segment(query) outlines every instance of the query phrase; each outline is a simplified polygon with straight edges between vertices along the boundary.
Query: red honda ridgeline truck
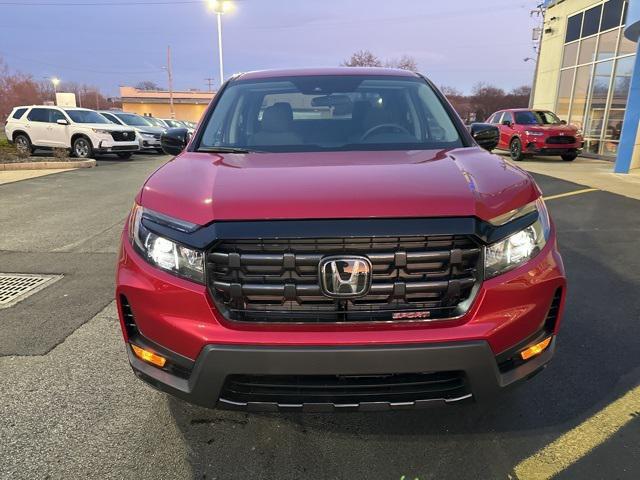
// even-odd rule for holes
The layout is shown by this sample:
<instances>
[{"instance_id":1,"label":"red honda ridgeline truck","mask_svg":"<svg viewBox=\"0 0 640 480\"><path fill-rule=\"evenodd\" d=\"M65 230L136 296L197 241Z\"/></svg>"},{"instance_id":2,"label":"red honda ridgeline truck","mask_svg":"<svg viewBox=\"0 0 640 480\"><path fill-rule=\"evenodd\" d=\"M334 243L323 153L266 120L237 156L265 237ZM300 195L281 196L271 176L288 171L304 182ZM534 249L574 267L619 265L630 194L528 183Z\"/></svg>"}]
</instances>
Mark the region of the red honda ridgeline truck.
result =
<instances>
[{"instance_id":1,"label":"red honda ridgeline truck","mask_svg":"<svg viewBox=\"0 0 640 480\"><path fill-rule=\"evenodd\" d=\"M202 406L224 406L260 411L292 410L315 411L399 409L488 399L502 389L539 372L553 356L564 301L566 280L554 230L539 190L531 176L508 161L484 150L497 146L497 127L478 123L467 130L441 93L422 75L389 69L334 68L256 72L237 75L223 85L191 138L185 129L170 130L161 139L166 152L177 156L152 174L139 192L124 231L117 272L117 303L129 360L137 376L158 389Z\"/></svg>"}]
</instances>

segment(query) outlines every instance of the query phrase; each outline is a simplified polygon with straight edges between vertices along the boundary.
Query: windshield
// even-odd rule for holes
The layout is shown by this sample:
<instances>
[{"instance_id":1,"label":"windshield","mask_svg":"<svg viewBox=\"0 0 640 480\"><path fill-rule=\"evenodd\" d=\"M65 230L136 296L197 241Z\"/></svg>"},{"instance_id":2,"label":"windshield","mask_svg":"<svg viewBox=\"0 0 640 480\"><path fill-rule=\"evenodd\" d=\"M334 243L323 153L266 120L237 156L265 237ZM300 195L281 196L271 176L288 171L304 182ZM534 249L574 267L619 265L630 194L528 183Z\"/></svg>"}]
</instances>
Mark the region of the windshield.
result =
<instances>
[{"instance_id":1,"label":"windshield","mask_svg":"<svg viewBox=\"0 0 640 480\"><path fill-rule=\"evenodd\" d=\"M146 120L152 124L154 126L160 127L162 128L166 128L164 124L159 120L155 118L151 117L145 117L145 121Z\"/></svg>"},{"instance_id":2,"label":"windshield","mask_svg":"<svg viewBox=\"0 0 640 480\"><path fill-rule=\"evenodd\" d=\"M180 121L169 119L165 119L164 121L166 122L169 127L174 128L183 128L184 126Z\"/></svg>"},{"instance_id":3,"label":"windshield","mask_svg":"<svg viewBox=\"0 0 640 480\"><path fill-rule=\"evenodd\" d=\"M224 91L206 125L197 150L204 151L221 147L276 152L374 150L403 150L453 148L464 145L451 118L432 88L423 80L416 77L364 76L301 76L231 83Z\"/></svg>"},{"instance_id":4,"label":"windshield","mask_svg":"<svg viewBox=\"0 0 640 480\"><path fill-rule=\"evenodd\" d=\"M537 125L560 124L561 120L557 116L551 112L547 111L523 111L519 112L515 112L515 123L523 125Z\"/></svg>"},{"instance_id":5,"label":"windshield","mask_svg":"<svg viewBox=\"0 0 640 480\"><path fill-rule=\"evenodd\" d=\"M88 110L81 110L65 109L65 111L69 116L73 122L78 123L103 124L108 124L112 123L106 118L100 114L94 111Z\"/></svg>"},{"instance_id":6,"label":"windshield","mask_svg":"<svg viewBox=\"0 0 640 480\"><path fill-rule=\"evenodd\" d=\"M144 127L153 126L151 122L147 121L144 117L138 115L132 114L122 113L114 114L126 124L130 126L140 126Z\"/></svg>"}]
</instances>

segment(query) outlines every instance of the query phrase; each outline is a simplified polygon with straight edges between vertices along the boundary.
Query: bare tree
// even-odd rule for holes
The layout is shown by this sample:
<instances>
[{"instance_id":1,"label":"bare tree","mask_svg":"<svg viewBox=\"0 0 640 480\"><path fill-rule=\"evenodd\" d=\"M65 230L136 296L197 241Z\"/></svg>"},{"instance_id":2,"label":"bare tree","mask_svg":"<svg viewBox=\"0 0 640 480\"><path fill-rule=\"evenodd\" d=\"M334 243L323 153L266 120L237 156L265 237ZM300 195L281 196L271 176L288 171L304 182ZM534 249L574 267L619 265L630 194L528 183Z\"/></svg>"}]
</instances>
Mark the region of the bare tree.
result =
<instances>
[{"instance_id":1,"label":"bare tree","mask_svg":"<svg viewBox=\"0 0 640 480\"><path fill-rule=\"evenodd\" d=\"M163 90L163 88L153 81L145 80L146 81L142 81L135 85L135 88L139 90L154 91Z\"/></svg>"},{"instance_id":2,"label":"bare tree","mask_svg":"<svg viewBox=\"0 0 640 480\"><path fill-rule=\"evenodd\" d=\"M392 59L385 62L385 67L396 68L416 72L418 69L416 59L408 55L404 55L397 59Z\"/></svg>"},{"instance_id":3,"label":"bare tree","mask_svg":"<svg viewBox=\"0 0 640 480\"><path fill-rule=\"evenodd\" d=\"M352 54L350 58L342 63L342 66L353 67L378 67L382 66L382 61L369 50L361 50Z\"/></svg>"}]
</instances>

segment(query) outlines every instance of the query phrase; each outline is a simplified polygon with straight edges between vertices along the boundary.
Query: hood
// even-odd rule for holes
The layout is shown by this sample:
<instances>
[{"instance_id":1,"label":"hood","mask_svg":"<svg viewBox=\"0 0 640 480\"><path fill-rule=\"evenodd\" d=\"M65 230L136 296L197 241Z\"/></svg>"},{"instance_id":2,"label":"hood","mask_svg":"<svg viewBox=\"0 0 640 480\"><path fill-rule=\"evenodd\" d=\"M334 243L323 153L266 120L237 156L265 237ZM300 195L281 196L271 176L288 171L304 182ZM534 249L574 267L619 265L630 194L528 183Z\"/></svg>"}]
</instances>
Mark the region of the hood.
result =
<instances>
[{"instance_id":1,"label":"hood","mask_svg":"<svg viewBox=\"0 0 640 480\"><path fill-rule=\"evenodd\" d=\"M525 126L527 130L536 131L540 131L552 135L557 135L561 134L568 135L575 135L577 131L577 127L570 125L532 125L530 126Z\"/></svg>"},{"instance_id":2,"label":"hood","mask_svg":"<svg viewBox=\"0 0 640 480\"><path fill-rule=\"evenodd\" d=\"M135 129L132 127L122 126L110 123L109 124L97 123L78 123L77 125L83 127L95 129L105 130L112 131L132 131Z\"/></svg>"},{"instance_id":3,"label":"hood","mask_svg":"<svg viewBox=\"0 0 640 480\"><path fill-rule=\"evenodd\" d=\"M130 129L134 129L137 131L141 133L156 134L161 134L163 133L167 130L159 127L147 126L140 127L136 126L131 126Z\"/></svg>"},{"instance_id":4,"label":"hood","mask_svg":"<svg viewBox=\"0 0 640 480\"><path fill-rule=\"evenodd\" d=\"M490 219L536 199L540 193L530 175L503 158L476 147L451 150L350 152L226 154L185 152L156 171L145 184L139 198L142 206L176 218L202 225L217 220L241 220L347 218L475 216L484 219Z\"/></svg>"}]
</instances>

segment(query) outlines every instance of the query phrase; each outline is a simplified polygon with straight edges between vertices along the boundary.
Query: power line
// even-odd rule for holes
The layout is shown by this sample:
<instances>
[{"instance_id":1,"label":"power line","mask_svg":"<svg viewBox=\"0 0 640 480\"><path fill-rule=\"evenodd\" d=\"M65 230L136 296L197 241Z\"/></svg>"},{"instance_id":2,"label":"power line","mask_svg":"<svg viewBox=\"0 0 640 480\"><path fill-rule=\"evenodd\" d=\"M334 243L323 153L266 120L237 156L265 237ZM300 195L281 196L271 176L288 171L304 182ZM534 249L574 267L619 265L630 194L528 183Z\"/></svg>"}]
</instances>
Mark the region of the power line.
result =
<instances>
[{"instance_id":1,"label":"power line","mask_svg":"<svg viewBox=\"0 0 640 480\"><path fill-rule=\"evenodd\" d=\"M171 5L194 4L204 3L200 0L155 0L150 2L138 1L116 2L104 3L106 2L63 2L53 3L37 1L27 1L23 2L13 1L0 1L0 6L41 6L64 7L91 6L144 6Z\"/></svg>"}]
</instances>

